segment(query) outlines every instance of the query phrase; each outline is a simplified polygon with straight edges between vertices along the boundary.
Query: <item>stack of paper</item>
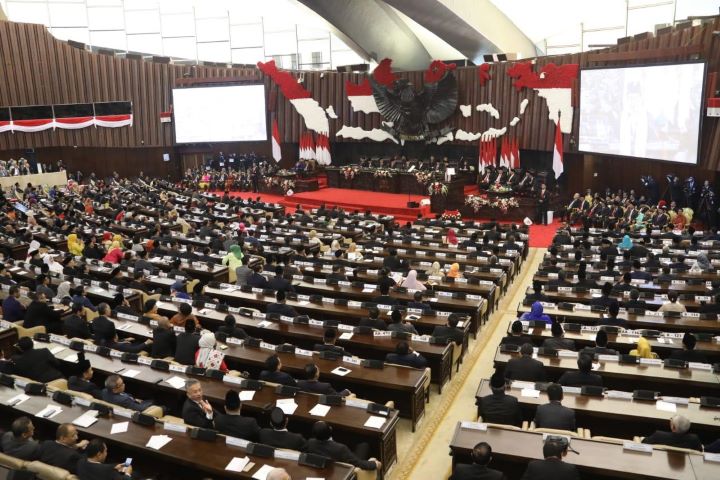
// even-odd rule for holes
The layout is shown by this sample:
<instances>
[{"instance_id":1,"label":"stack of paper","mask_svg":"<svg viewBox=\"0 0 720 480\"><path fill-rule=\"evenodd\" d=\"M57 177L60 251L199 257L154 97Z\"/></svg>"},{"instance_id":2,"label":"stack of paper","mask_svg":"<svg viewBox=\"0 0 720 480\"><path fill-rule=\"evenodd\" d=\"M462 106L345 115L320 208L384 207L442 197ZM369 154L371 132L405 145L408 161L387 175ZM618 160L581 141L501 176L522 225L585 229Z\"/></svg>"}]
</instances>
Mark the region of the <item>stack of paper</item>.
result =
<instances>
[{"instance_id":1,"label":"stack of paper","mask_svg":"<svg viewBox=\"0 0 720 480\"><path fill-rule=\"evenodd\" d=\"M177 389L181 389L185 387L185 380L177 376L173 376L169 378L164 381L173 387Z\"/></svg>"},{"instance_id":2,"label":"stack of paper","mask_svg":"<svg viewBox=\"0 0 720 480\"><path fill-rule=\"evenodd\" d=\"M48 418L52 418L63 411L62 408L56 405L49 405L34 415L37 417Z\"/></svg>"},{"instance_id":3,"label":"stack of paper","mask_svg":"<svg viewBox=\"0 0 720 480\"><path fill-rule=\"evenodd\" d=\"M166 435L153 435L149 440L145 446L151 448L159 450L173 439Z\"/></svg>"},{"instance_id":4,"label":"stack of paper","mask_svg":"<svg viewBox=\"0 0 720 480\"><path fill-rule=\"evenodd\" d=\"M364 425L371 428L375 428L380 429L384 424L386 420L384 417L376 416L370 416Z\"/></svg>"},{"instance_id":5,"label":"stack of paper","mask_svg":"<svg viewBox=\"0 0 720 480\"><path fill-rule=\"evenodd\" d=\"M248 390L246 391L240 391L239 393L239 397L240 401L249 401L253 399L255 394L255 390Z\"/></svg>"},{"instance_id":6,"label":"stack of paper","mask_svg":"<svg viewBox=\"0 0 720 480\"><path fill-rule=\"evenodd\" d=\"M252 476L253 479L260 480L266 480L268 475L272 471L274 467L271 465L264 465L258 469Z\"/></svg>"},{"instance_id":7,"label":"stack of paper","mask_svg":"<svg viewBox=\"0 0 720 480\"><path fill-rule=\"evenodd\" d=\"M251 460L247 457L240 458L238 457L234 457L228 464L225 468L225 470L237 472L242 472L249 462Z\"/></svg>"},{"instance_id":8,"label":"stack of paper","mask_svg":"<svg viewBox=\"0 0 720 480\"><path fill-rule=\"evenodd\" d=\"M316 404L309 412L310 414L314 416L325 417L329 411L330 409L330 405Z\"/></svg>"},{"instance_id":9,"label":"stack of paper","mask_svg":"<svg viewBox=\"0 0 720 480\"><path fill-rule=\"evenodd\" d=\"M19 394L9 399L5 404L11 406L15 406L19 405L24 402L30 398L28 395L24 394Z\"/></svg>"},{"instance_id":10,"label":"stack of paper","mask_svg":"<svg viewBox=\"0 0 720 480\"><path fill-rule=\"evenodd\" d=\"M121 375L126 377L133 378L140 374L141 372L137 370L131 369L125 369L121 374Z\"/></svg>"},{"instance_id":11,"label":"stack of paper","mask_svg":"<svg viewBox=\"0 0 720 480\"><path fill-rule=\"evenodd\" d=\"M276 402L276 407L282 409L285 414L290 415L294 413L298 406L295 402L293 398L288 399L278 399Z\"/></svg>"},{"instance_id":12,"label":"stack of paper","mask_svg":"<svg viewBox=\"0 0 720 480\"><path fill-rule=\"evenodd\" d=\"M98 410L91 410L86 412L82 415L77 418L72 422L74 425L86 428L92 425L97 422L97 418Z\"/></svg>"},{"instance_id":13,"label":"stack of paper","mask_svg":"<svg viewBox=\"0 0 720 480\"><path fill-rule=\"evenodd\" d=\"M121 422L119 423L114 423L111 427L111 434L116 434L123 433L127 432L129 426L129 422Z\"/></svg>"}]
</instances>

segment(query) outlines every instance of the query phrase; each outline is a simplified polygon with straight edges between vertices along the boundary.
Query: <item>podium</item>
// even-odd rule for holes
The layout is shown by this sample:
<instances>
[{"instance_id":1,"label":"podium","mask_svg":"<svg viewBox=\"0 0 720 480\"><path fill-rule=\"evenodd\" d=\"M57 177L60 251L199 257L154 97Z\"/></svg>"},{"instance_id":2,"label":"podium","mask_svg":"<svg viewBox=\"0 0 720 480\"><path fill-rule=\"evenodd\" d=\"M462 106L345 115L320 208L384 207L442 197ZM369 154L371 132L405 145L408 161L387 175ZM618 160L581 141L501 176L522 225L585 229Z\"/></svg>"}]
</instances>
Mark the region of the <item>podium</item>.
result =
<instances>
[{"instance_id":1,"label":"podium","mask_svg":"<svg viewBox=\"0 0 720 480\"><path fill-rule=\"evenodd\" d=\"M431 203L431 212L438 214L442 214L446 210L458 210L463 206L465 201L464 190L465 180L455 175L450 182L446 183L448 187L447 195L442 194L434 194L430 195Z\"/></svg>"}]
</instances>

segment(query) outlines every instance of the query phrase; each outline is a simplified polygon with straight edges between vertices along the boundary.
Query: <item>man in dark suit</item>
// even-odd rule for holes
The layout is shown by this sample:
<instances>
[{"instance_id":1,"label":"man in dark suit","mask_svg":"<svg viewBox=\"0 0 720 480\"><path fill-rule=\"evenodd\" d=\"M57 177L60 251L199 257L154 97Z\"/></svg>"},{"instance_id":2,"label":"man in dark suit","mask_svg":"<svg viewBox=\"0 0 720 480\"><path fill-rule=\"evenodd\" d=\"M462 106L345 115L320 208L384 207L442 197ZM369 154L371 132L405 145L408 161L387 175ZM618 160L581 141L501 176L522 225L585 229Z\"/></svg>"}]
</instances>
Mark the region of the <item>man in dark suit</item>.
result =
<instances>
[{"instance_id":1,"label":"man in dark suit","mask_svg":"<svg viewBox=\"0 0 720 480\"><path fill-rule=\"evenodd\" d=\"M648 306L647 302L639 299L640 293L638 289L634 288L630 290L629 295L630 299L622 302L622 306L629 310L631 308L647 310Z\"/></svg>"},{"instance_id":2,"label":"man in dark suit","mask_svg":"<svg viewBox=\"0 0 720 480\"><path fill-rule=\"evenodd\" d=\"M184 365L194 365L195 361L195 354L199 347L199 343L200 335L195 332L196 328L194 319L188 319L185 323L185 331L176 336L175 361Z\"/></svg>"},{"instance_id":3,"label":"man in dark suit","mask_svg":"<svg viewBox=\"0 0 720 480\"><path fill-rule=\"evenodd\" d=\"M44 463L65 469L72 473L76 473L77 464L82 456L80 452L89 444L88 440L79 441L77 429L72 423L64 423L59 425L56 431L56 440L47 440L41 443L39 460Z\"/></svg>"},{"instance_id":4,"label":"man in dark suit","mask_svg":"<svg viewBox=\"0 0 720 480\"><path fill-rule=\"evenodd\" d=\"M341 392L337 392L330 383L318 381L320 372L318 367L314 363L310 363L305 366L305 373L306 379L297 382L297 386L304 391L324 395L339 395L346 396L350 394L350 391L346 389Z\"/></svg>"},{"instance_id":5,"label":"man in dark suit","mask_svg":"<svg viewBox=\"0 0 720 480\"><path fill-rule=\"evenodd\" d=\"M422 301L423 295L421 291L416 291L413 295L413 301L407 303L408 308L412 308L421 310L424 312L429 312L433 309L429 304Z\"/></svg>"},{"instance_id":6,"label":"man in dark suit","mask_svg":"<svg viewBox=\"0 0 720 480\"><path fill-rule=\"evenodd\" d=\"M153 330L153 341L151 349L151 353L152 357L157 358L171 357L175 355L176 345L176 335L168 319L159 319L157 326Z\"/></svg>"},{"instance_id":7,"label":"man in dark suit","mask_svg":"<svg viewBox=\"0 0 720 480\"><path fill-rule=\"evenodd\" d=\"M286 295L284 291L277 291L276 294L276 302L268 305L266 309L266 314L277 314L281 316L295 317L299 315L294 308L290 306L285 303Z\"/></svg>"},{"instance_id":8,"label":"man in dark suit","mask_svg":"<svg viewBox=\"0 0 720 480\"><path fill-rule=\"evenodd\" d=\"M214 420L215 427L220 433L252 441L256 440L260 432L260 428L255 418L241 416L241 404L238 392L229 389L225 397L225 414L219 413Z\"/></svg>"},{"instance_id":9,"label":"man in dark suit","mask_svg":"<svg viewBox=\"0 0 720 480\"><path fill-rule=\"evenodd\" d=\"M554 321L551 326L551 330L552 338L545 339L542 346L545 348L549 348L559 350L568 350L575 351L575 343L573 340L564 338L564 331L560 323Z\"/></svg>"},{"instance_id":10,"label":"man in dark suit","mask_svg":"<svg viewBox=\"0 0 720 480\"><path fill-rule=\"evenodd\" d=\"M510 345L515 345L520 347L526 343L531 343L531 338L527 335L523 335L523 326L521 320L515 320L511 325L511 333L505 337L501 340L501 344Z\"/></svg>"},{"instance_id":11,"label":"man in dark suit","mask_svg":"<svg viewBox=\"0 0 720 480\"><path fill-rule=\"evenodd\" d=\"M521 480L579 480L580 476L575 465L569 464L562 461L562 458L567 455L568 443L559 437L550 436L545 442L543 446L543 452L544 460L534 460L530 462Z\"/></svg>"},{"instance_id":12,"label":"man in dark suit","mask_svg":"<svg viewBox=\"0 0 720 480\"><path fill-rule=\"evenodd\" d=\"M92 439L85 449L86 457L80 459L77 465L77 474L80 480L131 480L132 466L125 467L124 464L107 464L103 463L107 457L107 448L104 442L99 439Z\"/></svg>"},{"instance_id":13,"label":"man in dark suit","mask_svg":"<svg viewBox=\"0 0 720 480\"><path fill-rule=\"evenodd\" d=\"M460 347L463 345L464 337L463 331L457 327L459 320L459 315L452 314L447 317L447 322L445 326L436 326L432 333L433 337L444 339L446 343L452 341L456 347Z\"/></svg>"},{"instance_id":14,"label":"man in dark suit","mask_svg":"<svg viewBox=\"0 0 720 480\"><path fill-rule=\"evenodd\" d=\"M82 305L78 303L73 303L71 307L71 315L63 320L63 332L67 337L74 338L86 339L90 338L92 334L89 323L86 321L84 310Z\"/></svg>"},{"instance_id":15,"label":"man in dark suit","mask_svg":"<svg viewBox=\"0 0 720 480\"><path fill-rule=\"evenodd\" d=\"M586 385L603 387L602 377L600 375L592 373L592 357L584 353L580 353L577 361L578 371L566 371L560 378L558 382L561 386L581 387Z\"/></svg>"},{"instance_id":16,"label":"man in dark suit","mask_svg":"<svg viewBox=\"0 0 720 480\"><path fill-rule=\"evenodd\" d=\"M336 461L341 462L348 463L363 470L380 470L382 464L375 458L366 459L369 448L367 444L359 444L355 452L351 451L347 446L332 439L332 427L323 421L318 421L313 425L312 430L313 438L307 442L307 452L328 457Z\"/></svg>"},{"instance_id":17,"label":"man in dark suit","mask_svg":"<svg viewBox=\"0 0 720 480\"><path fill-rule=\"evenodd\" d=\"M548 302L549 298L542 291L542 282L535 280L533 283L533 294L527 294L525 298L529 301L535 302L536 301L544 302Z\"/></svg>"},{"instance_id":18,"label":"man in dark suit","mask_svg":"<svg viewBox=\"0 0 720 480\"><path fill-rule=\"evenodd\" d=\"M398 256L398 251L394 248L390 248L388 252L388 256L383 259L383 267L387 268L391 271L400 271L405 269L404 263Z\"/></svg>"},{"instance_id":19,"label":"man in dark suit","mask_svg":"<svg viewBox=\"0 0 720 480\"><path fill-rule=\"evenodd\" d=\"M617 355L618 351L608 348L607 349L608 339L607 332L604 330L600 330L596 333L595 346L593 347L586 347L580 352L583 354L587 354L592 356L597 355Z\"/></svg>"},{"instance_id":20,"label":"man in dark suit","mask_svg":"<svg viewBox=\"0 0 720 480\"><path fill-rule=\"evenodd\" d=\"M277 354L273 354L266 359L265 364L265 369L260 372L260 380L271 382L294 387L297 386L295 379L287 373L281 371L282 364L278 355Z\"/></svg>"},{"instance_id":21,"label":"man in dark suit","mask_svg":"<svg viewBox=\"0 0 720 480\"><path fill-rule=\"evenodd\" d=\"M388 363L403 365L415 368L425 368L427 365L427 360L421 355L411 349L406 341L401 341L396 345L396 349L395 353L387 353L385 361Z\"/></svg>"},{"instance_id":22,"label":"man in dark suit","mask_svg":"<svg viewBox=\"0 0 720 480\"><path fill-rule=\"evenodd\" d=\"M503 473L497 470L487 468L492 458L492 450L489 444L485 442L480 442L474 446L471 456L473 463L469 464L457 463L449 480L503 480L505 477Z\"/></svg>"},{"instance_id":23,"label":"man in dark suit","mask_svg":"<svg viewBox=\"0 0 720 480\"><path fill-rule=\"evenodd\" d=\"M537 407L534 423L537 428L549 428L562 430L575 431L576 427L574 410L563 406L561 402L563 398L563 391L561 385L555 383L548 385L547 392L549 403Z\"/></svg>"},{"instance_id":24,"label":"man in dark suit","mask_svg":"<svg viewBox=\"0 0 720 480\"><path fill-rule=\"evenodd\" d=\"M398 300L390 296L389 293L390 287L386 285L380 285L380 291L381 295L376 297L372 299L372 302L379 305L398 305Z\"/></svg>"},{"instance_id":25,"label":"man in dark suit","mask_svg":"<svg viewBox=\"0 0 720 480\"><path fill-rule=\"evenodd\" d=\"M275 277L268 282L267 288L277 291L290 292L296 292L291 282L283 277L284 269L283 265L277 265L275 268Z\"/></svg>"},{"instance_id":26,"label":"man in dark suit","mask_svg":"<svg viewBox=\"0 0 720 480\"><path fill-rule=\"evenodd\" d=\"M25 416L21 416L14 420L11 425L11 429L3 434L0 443L0 450L7 455L23 460L32 461L38 459L40 444L32 438L35 430L31 419Z\"/></svg>"},{"instance_id":27,"label":"man in dark suit","mask_svg":"<svg viewBox=\"0 0 720 480\"><path fill-rule=\"evenodd\" d=\"M92 380L94 373L90 362L85 357L84 352L78 352L77 375L70 376L68 380L68 389L89 394L98 399L102 398L102 391Z\"/></svg>"},{"instance_id":28,"label":"man in dark suit","mask_svg":"<svg viewBox=\"0 0 720 480\"><path fill-rule=\"evenodd\" d=\"M533 352L533 347L531 343L527 343L522 345L520 350L521 356L510 359L506 365L504 374L505 378L510 380L533 381L535 382L544 381L546 377L544 369L543 363L537 360L532 358Z\"/></svg>"},{"instance_id":29,"label":"man in dark suit","mask_svg":"<svg viewBox=\"0 0 720 480\"><path fill-rule=\"evenodd\" d=\"M25 313L23 324L24 328L30 328L43 325L48 333L56 333L60 334L62 330L61 313L46 303L47 299L44 293L31 293L30 297L32 300Z\"/></svg>"},{"instance_id":30,"label":"man in dark suit","mask_svg":"<svg viewBox=\"0 0 720 480\"><path fill-rule=\"evenodd\" d=\"M616 299L612 299L608 305L608 311L607 315L603 315L597 322L601 325L616 326L621 327L625 327L627 324L627 320L623 318L618 318L619 310L619 304Z\"/></svg>"},{"instance_id":31,"label":"man in dark suit","mask_svg":"<svg viewBox=\"0 0 720 480\"><path fill-rule=\"evenodd\" d=\"M713 298L713 303L702 303L699 309L699 313L714 314L720 314L720 294L716 294Z\"/></svg>"},{"instance_id":32,"label":"man in dark suit","mask_svg":"<svg viewBox=\"0 0 720 480\"><path fill-rule=\"evenodd\" d=\"M288 419L282 409L276 407L271 411L270 418L270 422L271 428L262 428L258 436L260 443L272 446L278 448L284 448L299 451L305 451L307 442L302 435L290 432L287 429Z\"/></svg>"},{"instance_id":33,"label":"man in dark suit","mask_svg":"<svg viewBox=\"0 0 720 480\"><path fill-rule=\"evenodd\" d=\"M190 379L186 381L186 399L183 405L182 412L183 420L186 424L202 428L214 429L214 419L218 416L208 401L203 398L203 392L202 387L199 381L195 379Z\"/></svg>"},{"instance_id":34,"label":"man in dark suit","mask_svg":"<svg viewBox=\"0 0 720 480\"><path fill-rule=\"evenodd\" d=\"M374 329L381 330L386 330L387 324L379 318L380 311L375 307L370 307L368 310L368 318L362 318L359 322L358 326L368 326Z\"/></svg>"},{"instance_id":35,"label":"man in dark suit","mask_svg":"<svg viewBox=\"0 0 720 480\"><path fill-rule=\"evenodd\" d=\"M102 400L122 407L128 409L141 412L152 406L153 400L140 400L125 392L125 385L121 376L114 374L107 377L105 381L105 387L102 391Z\"/></svg>"},{"instance_id":36,"label":"man in dark suit","mask_svg":"<svg viewBox=\"0 0 720 480\"><path fill-rule=\"evenodd\" d=\"M657 430L649 436L644 438L642 442L646 444L665 445L679 448L683 448L702 451L702 443L697 435L689 433L691 422L685 417L681 415L674 415L670 420L670 432Z\"/></svg>"},{"instance_id":37,"label":"man in dark suit","mask_svg":"<svg viewBox=\"0 0 720 480\"><path fill-rule=\"evenodd\" d=\"M93 339L96 344L100 345L104 345L112 340L116 333L115 324L108 318L111 314L110 306L106 303L100 303L97 308L99 316L95 318L92 322Z\"/></svg>"},{"instance_id":38,"label":"man in dark suit","mask_svg":"<svg viewBox=\"0 0 720 480\"><path fill-rule=\"evenodd\" d=\"M246 339L248 336L246 332L241 328L236 326L236 320L233 314L227 314L224 320L224 324L218 328L217 332L226 335L226 337L231 337L239 339Z\"/></svg>"},{"instance_id":39,"label":"man in dark suit","mask_svg":"<svg viewBox=\"0 0 720 480\"><path fill-rule=\"evenodd\" d=\"M246 284L251 287L258 288L265 288L268 286L268 282L266 278L261 274L263 266L260 264L253 266L253 272L248 276Z\"/></svg>"},{"instance_id":40,"label":"man in dark suit","mask_svg":"<svg viewBox=\"0 0 720 480\"><path fill-rule=\"evenodd\" d=\"M46 383L64 377L59 370L60 363L47 348L34 349L34 343L32 339L28 337L23 337L18 341L17 346L20 351L19 355L14 355L12 358L14 365L13 373L23 376L42 383Z\"/></svg>"},{"instance_id":41,"label":"man in dark suit","mask_svg":"<svg viewBox=\"0 0 720 480\"><path fill-rule=\"evenodd\" d=\"M320 352L325 351L329 351L335 353L341 354L345 354L345 351L343 347L335 345L336 340L337 336L337 330L334 328L326 328L323 335L323 344L314 344L314 350Z\"/></svg>"},{"instance_id":42,"label":"man in dark suit","mask_svg":"<svg viewBox=\"0 0 720 480\"><path fill-rule=\"evenodd\" d=\"M682 341L684 349L675 351L669 357L673 359L683 360L688 362L709 363L707 357L703 354L695 350L697 339L692 333L686 332L683 337Z\"/></svg>"},{"instance_id":43,"label":"man in dark suit","mask_svg":"<svg viewBox=\"0 0 720 480\"><path fill-rule=\"evenodd\" d=\"M505 379L501 374L495 373L490 380L491 394L476 400L479 414L482 418L482 422L494 423L518 426L522 425L522 414L516 397L505 394Z\"/></svg>"}]
</instances>

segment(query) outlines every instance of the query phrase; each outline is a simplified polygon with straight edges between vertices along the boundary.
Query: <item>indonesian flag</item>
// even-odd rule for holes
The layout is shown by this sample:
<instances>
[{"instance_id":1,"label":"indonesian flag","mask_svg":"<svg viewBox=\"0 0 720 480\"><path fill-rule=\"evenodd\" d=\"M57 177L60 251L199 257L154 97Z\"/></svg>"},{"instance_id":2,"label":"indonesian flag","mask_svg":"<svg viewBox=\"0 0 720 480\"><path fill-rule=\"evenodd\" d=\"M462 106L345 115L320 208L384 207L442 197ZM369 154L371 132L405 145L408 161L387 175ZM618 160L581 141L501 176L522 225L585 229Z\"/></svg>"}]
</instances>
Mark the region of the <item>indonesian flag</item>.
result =
<instances>
[{"instance_id":1,"label":"indonesian flag","mask_svg":"<svg viewBox=\"0 0 720 480\"><path fill-rule=\"evenodd\" d=\"M320 133L317 138L316 151L316 156L317 162L321 165L330 165L331 161L331 157L329 147L329 140L327 136Z\"/></svg>"},{"instance_id":2,"label":"indonesian flag","mask_svg":"<svg viewBox=\"0 0 720 480\"><path fill-rule=\"evenodd\" d=\"M275 161L278 162L281 160L280 135L277 120L276 118L273 118L272 129L272 155Z\"/></svg>"},{"instance_id":3,"label":"indonesian flag","mask_svg":"<svg viewBox=\"0 0 720 480\"><path fill-rule=\"evenodd\" d=\"M553 170L555 174L556 179L560 177L564 170L563 161L563 143L560 122L556 122L556 130L554 146L553 159Z\"/></svg>"},{"instance_id":4,"label":"indonesian flag","mask_svg":"<svg viewBox=\"0 0 720 480\"><path fill-rule=\"evenodd\" d=\"M515 139L513 143L513 168L520 168L520 158L519 143L517 139Z\"/></svg>"},{"instance_id":5,"label":"indonesian flag","mask_svg":"<svg viewBox=\"0 0 720 480\"><path fill-rule=\"evenodd\" d=\"M306 159L316 159L315 147L313 135L311 132L307 132L307 149L306 153L307 155Z\"/></svg>"},{"instance_id":6,"label":"indonesian flag","mask_svg":"<svg viewBox=\"0 0 720 480\"><path fill-rule=\"evenodd\" d=\"M484 151L485 145L483 141L479 139L478 146L478 170L480 173L484 173L485 166L484 163Z\"/></svg>"},{"instance_id":7,"label":"indonesian flag","mask_svg":"<svg viewBox=\"0 0 720 480\"><path fill-rule=\"evenodd\" d=\"M509 168L510 164L508 142L506 137L503 137L502 142L501 149L500 166Z\"/></svg>"},{"instance_id":8,"label":"indonesian flag","mask_svg":"<svg viewBox=\"0 0 720 480\"><path fill-rule=\"evenodd\" d=\"M508 143L508 168L515 168L515 157L514 144L514 140L509 140Z\"/></svg>"}]
</instances>

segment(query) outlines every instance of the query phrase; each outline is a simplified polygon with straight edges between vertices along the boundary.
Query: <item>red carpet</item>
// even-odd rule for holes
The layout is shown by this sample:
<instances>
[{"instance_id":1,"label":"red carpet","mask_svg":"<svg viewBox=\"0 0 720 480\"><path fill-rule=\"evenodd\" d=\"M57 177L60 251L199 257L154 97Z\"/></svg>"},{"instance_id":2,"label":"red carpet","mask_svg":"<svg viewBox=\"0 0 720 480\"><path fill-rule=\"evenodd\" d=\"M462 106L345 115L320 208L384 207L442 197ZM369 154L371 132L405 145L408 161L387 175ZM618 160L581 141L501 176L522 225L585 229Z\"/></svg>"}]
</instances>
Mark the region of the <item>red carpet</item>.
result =
<instances>
[{"instance_id":1,"label":"red carpet","mask_svg":"<svg viewBox=\"0 0 720 480\"><path fill-rule=\"evenodd\" d=\"M272 194L244 192L231 192L232 196L244 199L260 197L262 201L279 203L290 209L294 209L297 204L310 209L315 208L324 203L328 208L339 206L348 211L357 210L363 212L368 209L375 213L383 213L395 216L398 222L414 221L421 209L407 207L408 201L420 202L425 196L418 195L396 194L347 189L331 188L323 188L313 192L298 193L291 196L281 196ZM556 218L553 223L547 226L532 225L530 229L529 247L548 248L560 223ZM476 191L478 187L468 186L465 193ZM222 195L222 191L213 193ZM476 218L481 221L489 219Z\"/></svg>"}]
</instances>

